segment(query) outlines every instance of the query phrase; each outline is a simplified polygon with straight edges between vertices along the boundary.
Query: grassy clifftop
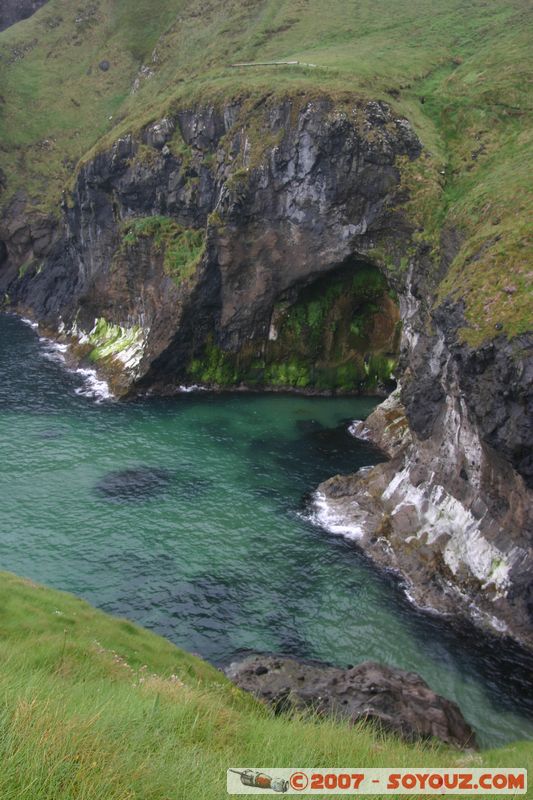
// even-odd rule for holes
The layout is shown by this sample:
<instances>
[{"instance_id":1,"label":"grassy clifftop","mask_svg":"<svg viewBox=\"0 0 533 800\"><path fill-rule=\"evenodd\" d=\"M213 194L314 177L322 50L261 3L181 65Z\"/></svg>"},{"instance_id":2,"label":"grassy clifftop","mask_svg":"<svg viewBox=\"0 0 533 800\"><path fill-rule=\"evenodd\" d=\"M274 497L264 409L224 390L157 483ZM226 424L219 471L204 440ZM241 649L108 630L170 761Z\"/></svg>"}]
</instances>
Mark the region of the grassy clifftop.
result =
<instances>
[{"instance_id":1,"label":"grassy clifftop","mask_svg":"<svg viewBox=\"0 0 533 800\"><path fill-rule=\"evenodd\" d=\"M2 701L0 712L0 795L3 800L19 800L24 797L40 800L64 800L104 798L108 800L160 800L174 798L217 800L225 796L225 774L228 766L344 766L349 765L413 767L462 765L533 768L532 744L515 744L505 749L471 756L441 747L406 745L392 738L383 738L364 728L311 718L291 720L274 716L264 707L229 683L220 672L161 638L126 621L107 616L75 598L2 572L0 576L0 690Z\"/></svg>"},{"instance_id":2,"label":"grassy clifftop","mask_svg":"<svg viewBox=\"0 0 533 800\"><path fill-rule=\"evenodd\" d=\"M413 196L412 213L421 225L420 237L436 246L443 226L454 226L465 242L440 293L465 298L468 325L463 334L474 345L499 329L512 336L528 328L531 243L529 223L533 209L527 163L531 163L532 135L528 120L532 105L528 65L532 14L528 0L474 0L466 5L459 0L363 0L357 3L334 0L325 5L317 0L193 0L161 0L155 5L147 0L97 0L78 6L66 0L51 0L33 17L0 34L2 81L0 104L0 167L4 174L3 205L19 190L23 190L39 210L58 210L58 200L79 159L120 135L183 105L286 94L295 96L325 93L341 98L356 95L385 99L411 120L427 148L426 156L407 179ZM316 65L234 68L231 64L267 60L297 61Z\"/></svg>"}]
</instances>

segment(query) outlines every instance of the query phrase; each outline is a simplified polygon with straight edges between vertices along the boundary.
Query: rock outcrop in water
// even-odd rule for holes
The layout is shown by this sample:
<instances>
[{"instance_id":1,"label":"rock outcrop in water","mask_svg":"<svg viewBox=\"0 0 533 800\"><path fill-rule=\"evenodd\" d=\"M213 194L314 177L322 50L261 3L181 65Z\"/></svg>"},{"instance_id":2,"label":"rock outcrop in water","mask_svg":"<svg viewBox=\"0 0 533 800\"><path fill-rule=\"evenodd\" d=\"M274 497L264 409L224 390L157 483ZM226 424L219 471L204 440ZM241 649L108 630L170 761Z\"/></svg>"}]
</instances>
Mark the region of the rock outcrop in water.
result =
<instances>
[{"instance_id":1,"label":"rock outcrop in water","mask_svg":"<svg viewBox=\"0 0 533 800\"><path fill-rule=\"evenodd\" d=\"M455 747L476 747L475 735L456 704L434 693L419 675L371 662L366 662L346 670L321 664L299 662L293 659L275 656L255 655L233 664L225 671L229 678L241 688L252 693L278 711L313 709L317 713L345 717L354 723L365 721L371 722L410 741L436 738Z\"/></svg>"},{"instance_id":2,"label":"rock outcrop in water","mask_svg":"<svg viewBox=\"0 0 533 800\"><path fill-rule=\"evenodd\" d=\"M184 382L323 390L384 390L393 372L401 378L401 389L370 421L376 442L387 449L393 460L359 476L337 478L321 486L318 498L322 521L341 520L375 561L401 573L415 602L451 613L461 611L503 630L529 646L533 645L531 485L532 481L531 387L533 367L531 339L523 335L510 341L501 334L479 348L466 345L458 335L465 323L461 301L437 301L437 288L458 248L458 235L446 229L437 254L418 241L408 207L404 167L419 158L423 148L409 125L382 102L301 99L186 109L147 126L138 137L125 136L81 166L73 193L64 197L62 222L29 214L18 197L7 211L0 227L0 290L14 307L38 317L47 328L77 343L79 353L106 370L116 390L125 393L148 390L173 391ZM396 297L402 322L400 365L395 367L399 335Z\"/></svg>"},{"instance_id":3,"label":"rock outcrop in water","mask_svg":"<svg viewBox=\"0 0 533 800\"><path fill-rule=\"evenodd\" d=\"M405 320L404 353L407 366L402 385L366 422L352 429L383 448L392 460L355 475L334 477L320 486L314 500L320 521L332 529L340 525L375 562L399 574L411 599L418 605L449 615L463 614L513 637L528 647L533 646L532 541L531 466L529 458L533 446L530 419L532 375L531 338L522 337L510 343L502 337L476 351L457 343L454 313L460 318L460 310L447 307L435 318L432 336L422 329L423 315Z\"/></svg>"}]
</instances>

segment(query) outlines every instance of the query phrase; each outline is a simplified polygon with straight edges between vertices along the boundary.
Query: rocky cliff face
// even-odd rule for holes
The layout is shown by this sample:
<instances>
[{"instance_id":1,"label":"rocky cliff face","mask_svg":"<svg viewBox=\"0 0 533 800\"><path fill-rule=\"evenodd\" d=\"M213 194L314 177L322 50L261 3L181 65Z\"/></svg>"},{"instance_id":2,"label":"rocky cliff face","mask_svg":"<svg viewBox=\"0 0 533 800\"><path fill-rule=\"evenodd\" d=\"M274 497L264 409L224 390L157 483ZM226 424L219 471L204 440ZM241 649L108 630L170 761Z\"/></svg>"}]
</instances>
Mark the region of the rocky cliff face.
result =
<instances>
[{"instance_id":1,"label":"rocky cliff face","mask_svg":"<svg viewBox=\"0 0 533 800\"><path fill-rule=\"evenodd\" d=\"M42 6L48 1L46 0L2 0L0 7L0 31L4 30L14 24L31 16Z\"/></svg>"},{"instance_id":2,"label":"rocky cliff face","mask_svg":"<svg viewBox=\"0 0 533 800\"><path fill-rule=\"evenodd\" d=\"M389 452L391 461L356 476L338 477L320 487L316 503L322 524L352 536L377 562L400 572L415 602L448 613L464 612L489 622L528 644L533 644L532 548L531 513L527 486L531 484L531 342L524 337L510 342L501 336L476 350L463 345L457 333L464 323L460 303L435 305L435 290L454 254L455 232L447 231L437 258L414 240L400 164L418 159L422 146L406 121L381 102L299 101L230 104L184 110L150 125L137 136L128 135L81 166L72 195L65 195L61 221L28 215L20 197L13 202L0 227L0 289L9 305L36 316L46 327L76 343L78 353L106 370L118 392L172 391L183 382L359 391L385 389L394 369L402 385L370 419L364 431ZM400 366L394 366L399 344L398 305L402 321Z\"/></svg>"},{"instance_id":3,"label":"rocky cliff face","mask_svg":"<svg viewBox=\"0 0 533 800\"><path fill-rule=\"evenodd\" d=\"M395 118L388 107L375 102L339 108L324 100L298 104L290 102L252 109L239 106L187 110L149 126L137 139L129 135L81 167L72 197L64 198L64 223L44 235L45 220L27 221L11 211L0 235L6 245L1 286L13 304L32 310L46 326L76 336L94 359L117 375L121 390L155 387L169 391L184 381L198 380L217 385L239 384L355 391L383 386L390 377L399 340L397 297L369 255L377 247L400 257L409 238L410 226L401 209L400 173L396 161L399 156L417 158L421 145L405 120ZM114 370L121 358L128 370ZM286 360L295 349L299 358L293 362ZM128 358L120 351L127 342ZM320 334L327 327L327 343ZM391 284L400 284L391 272Z\"/></svg>"},{"instance_id":4,"label":"rocky cliff face","mask_svg":"<svg viewBox=\"0 0 533 800\"><path fill-rule=\"evenodd\" d=\"M501 336L476 351L457 341L457 330L463 323L460 307L445 304L430 315L431 329L413 294L413 274L404 294L404 373L401 386L364 422L353 426L353 434L373 440L391 456L390 462L352 476L336 476L320 486L314 501L319 520L330 529L348 534L378 563L400 575L408 594L417 605L448 615L464 614L531 647L533 643L532 556L531 454L532 449L531 414L533 365L531 337L521 337L510 343Z\"/></svg>"}]
</instances>

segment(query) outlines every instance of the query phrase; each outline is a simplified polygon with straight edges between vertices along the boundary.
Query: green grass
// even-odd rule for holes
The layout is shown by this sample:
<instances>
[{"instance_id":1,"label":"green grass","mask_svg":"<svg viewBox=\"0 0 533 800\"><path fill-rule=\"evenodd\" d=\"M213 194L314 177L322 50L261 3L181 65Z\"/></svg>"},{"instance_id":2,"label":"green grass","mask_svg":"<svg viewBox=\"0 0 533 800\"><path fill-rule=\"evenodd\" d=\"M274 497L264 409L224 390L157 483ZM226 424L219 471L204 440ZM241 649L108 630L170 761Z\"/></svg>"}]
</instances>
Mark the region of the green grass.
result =
<instances>
[{"instance_id":1,"label":"green grass","mask_svg":"<svg viewBox=\"0 0 533 800\"><path fill-rule=\"evenodd\" d=\"M500 750L470 756L437 745L411 746L366 728L328 720L274 716L266 708L231 685L218 670L131 623L105 615L73 597L2 572L0 576L0 690L2 701L0 708L0 795L3 800L172 800L221 800L225 795L225 778L227 766L287 767L292 766L447 767L456 765L533 768L533 745L520 742Z\"/></svg>"},{"instance_id":2,"label":"green grass","mask_svg":"<svg viewBox=\"0 0 533 800\"><path fill-rule=\"evenodd\" d=\"M141 238L150 239L157 250L163 253L163 266L166 274L173 278L178 284L191 277L194 273L205 250L205 231L201 229L191 229L185 228L177 223L172 218L161 216L153 216L132 219L124 224L124 233L122 241L123 249L136 245Z\"/></svg>"},{"instance_id":3,"label":"green grass","mask_svg":"<svg viewBox=\"0 0 533 800\"><path fill-rule=\"evenodd\" d=\"M531 241L527 229L533 210L527 165L532 160L530 67L531 8L527 0L474 0L467 4L459 0L330 0L326 14L320 0L159 0L157 9L147 0L100 0L81 8L65 0L51 0L34 17L0 34L2 81L0 109L0 162L8 183L1 202L5 203L22 188L37 210L57 213L61 191L69 182L78 161L114 141L121 134L182 107L209 102L219 104L238 97L251 109L259 98L290 96L299 104L319 94L330 94L341 105L358 96L385 99L410 119L427 148L425 159L406 170L405 181L412 193L410 213L423 229L417 235L436 248L443 226L455 226L464 242L440 291L439 300L450 294L465 299L467 325L462 335L474 345L494 334L496 325L510 336L529 327ZM310 62L318 66L230 68L235 62L277 59ZM267 144L250 111L254 159L258 160ZM155 73L132 95L130 89L142 63ZM104 57L112 63L105 74L97 66ZM507 294L508 277L515 291Z\"/></svg>"}]
</instances>

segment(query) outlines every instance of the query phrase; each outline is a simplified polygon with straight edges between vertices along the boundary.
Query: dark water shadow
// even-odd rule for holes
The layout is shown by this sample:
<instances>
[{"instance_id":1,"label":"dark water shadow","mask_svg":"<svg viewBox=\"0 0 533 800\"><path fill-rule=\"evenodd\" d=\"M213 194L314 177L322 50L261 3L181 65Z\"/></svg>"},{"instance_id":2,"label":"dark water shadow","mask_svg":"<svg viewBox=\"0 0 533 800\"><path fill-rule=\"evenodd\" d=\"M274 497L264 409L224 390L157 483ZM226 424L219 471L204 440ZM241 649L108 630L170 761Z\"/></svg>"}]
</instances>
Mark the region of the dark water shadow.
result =
<instances>
[{"instance_id":1,"label":"dark water shadow","mask_svg":"<svg viewBox=\"0 0 533 800\"><path fill-rule=\"evenodd\" d=\"M118 504L141 503L151 500L160 500L176 496L185 500L195 500L204 495L215 485L213 480L181 472L176 472L161 468L141 465L133 467L112 471L103 476L93 487L93 492L95 496L107 502Z\"/></svg>"}]
</instances>

